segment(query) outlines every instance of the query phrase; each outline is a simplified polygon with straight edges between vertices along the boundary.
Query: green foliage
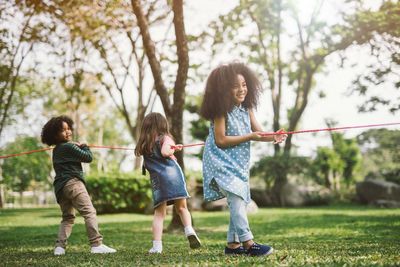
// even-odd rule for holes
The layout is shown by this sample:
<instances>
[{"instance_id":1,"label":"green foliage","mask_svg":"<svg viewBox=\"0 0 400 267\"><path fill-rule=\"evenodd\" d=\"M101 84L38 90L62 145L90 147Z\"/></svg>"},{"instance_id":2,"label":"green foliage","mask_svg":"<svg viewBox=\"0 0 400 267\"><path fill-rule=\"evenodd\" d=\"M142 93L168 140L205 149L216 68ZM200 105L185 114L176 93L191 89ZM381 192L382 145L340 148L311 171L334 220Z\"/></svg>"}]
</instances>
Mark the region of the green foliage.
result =
<instances>
[{"instance_id":1,"label":"green foliage","mask_svg":"<svg viewBox=\"0 0 400 267\"><path fill-rule=\"evenodd\" d=\"M307 177L308 172L311 164L310 159L306 157L294 156L288 157L284 154L279 154L272 157L268 156L261 159L257 162L254 165L251 169L250 174L263 178L266 184L267 190L272 188L272 186L276 178L283 174L291 174L295 175L299 177Z\"/></svg>"},{"instance_id":2,"label":"green foliage","mask_svg":"<svg viewBox=\"0 0 400 267\"><path fill-rule=\"evenodd\" d=\"M345 139L341 133L332 133L333 146L335 151L343 162L343 168L342 175L346 184L348 185L352 182L357 179L360 170L361 162L361 154L360 149L357 143L356 139Z\"/></svg>"},{"instance_id":3,"label":"green foliage","mask_svg":"<svg viewBox=\"0 0 400 267\"><path fill-rule=\"evenodd\" d=\"M376 129L372 129L357 136L357 141L363 152L363 163L362 170L364 175L369 178L383 179L400 184L400 130Z\"/></svg>"},{"instance_id":4,"label":"green foliage","mask_svg":"<svg viewBox=\"0 0 400 267\"><path fill-rule=\"evenodd\" d=\"M88 176L86 179L88 191L92 198L93 203L98 213L136 212L141 213L145 212L146 210L152 202L152 195L150 181L150 179L136 173L132 175L118 174L103 175L101 174L94 176Z\"/></svg>"},{"instance_id":5,"label":"green foliage","mask_svg":"<svg viewBox=\"0 0 400 267\"><path fill-rule=\"evenodd\" d=\"M341 159L339 155L332 149L327 147L319 147L317 150L317 155L313 163L312 169L312 173L315 180L320 184L324 184L326 187L331 188L332 183L331 178L335 176L343 171L344 163Z\"/></svg>"},{"instance_id":6,"label":"green foliage","mask_svg":"<svg viewBox=\"0 0 400 267\"><path fill-rule=\"evenodd\" d=\"M4 180L3 182L9 189L20 192L27 190L33 181L41 182L45 184L49 184L49 175L52 167L49 155L45 152L39 152L28 155L23 155L4 159L2 166ZM37 139L33 137L18 137L15 141L7 145L2 152L5 154L15 154L24 151L34 150L43 148Z\"/></svg>"},{"instance_id":7,"label":"green foliage","mask_svg":"<svg viewBox=\"0 0 400 267\"><path fill-rule=\"evenodd\" d=\"M136 214L115 214L98 216L101 233L104 237L104 243L117 249L117 253L110 255L96 255L90 254L83 218L78 216L64 256L56 257L52 254L53 247L61 217L60 209L12 209L0 210L0 256L3 266L400 266L400 238L398 234L400 225L400 209L381 209L359 206L333 206L329 207L260 209L258 213L249 215L250 226L257 242L271 244L276 251L268 257L227 257L223 255L226 237L226 228L229 222L229 212L192 212L193 217L196 222L195 228L202 242L202 248L195 250L190 249L183 234L164 233L163 238L163 255L150 255L146 252L152 244L151 223L153 216Z\"/></svg>"},{"instance_id":8,"label":"green foliage","mask_svg":"<svg viewBox=\"0 0 400 267\"><path fill-rule=\"evenodd\" d=\"M334 148L322 147L317 148L317 155L314 160L311 172L313 177L318 183L323 184L328 188L333 189L340 189L340 183L344 182L348 187L360 178L361 156L360 149L355 139L345 139L342 133L331 133L331 137Z\"/></svg>"},{"instance_id":9,"label":"green foliage","mask_svg":"<svg viewBox=\"0 0 400 267\"><path fill-rule=\"evenodd\" d=\"M399 77L400 63L400 44L398 40L400 36L400 1L384 1L377 12L373 12L369 10L360 12L356 16L347 18L348 22L354 25L354 31L358 34L357 42L361 43L368 39L372 39L369 41L370 51L370 57L375 60L364 69L354 80L352 86L353 93L358 93L365 102L358 108L362 112L371 112L376 110L378 106L384 106L390 112L395 113L400 110L400 81ZM394 94L384 94L381 90L387 90L387 88L395 89ZM373 32L369 30L375 28Z\"/></svg>"}]
</instances>

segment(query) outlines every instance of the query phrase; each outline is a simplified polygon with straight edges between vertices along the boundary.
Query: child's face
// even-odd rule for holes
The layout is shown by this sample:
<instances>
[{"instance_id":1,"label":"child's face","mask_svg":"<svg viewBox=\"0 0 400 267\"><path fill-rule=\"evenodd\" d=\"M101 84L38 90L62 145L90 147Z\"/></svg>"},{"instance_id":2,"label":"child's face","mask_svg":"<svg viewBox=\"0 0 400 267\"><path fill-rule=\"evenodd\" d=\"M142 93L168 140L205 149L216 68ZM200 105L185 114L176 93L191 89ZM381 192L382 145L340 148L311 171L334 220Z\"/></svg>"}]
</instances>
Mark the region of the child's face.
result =
<instances>
[{"instance_id":1,"label":"child's face","mask_svg":"<svg viewBox=\"0 0 400 267\"><path fill-rule=\"evenodd\" d=\"M235 84L233 90L232 88L233 99L236 105L239 105L244 101L247 94L247 87L246 82L244 78L241 74L238 74L237 77L237 81Z\"/></svg>"},{"instance_id":2,"label":"child's face","mask_svg":"<svg viewBox=\"0 0 400 267\"><path fill-rule=\"evenodd\" d=\"M57 137L60 142L67 142L72 140L72 131L69 126L66 122L62 122L62 128L60 132L59 132Z\"/></svg>"}]
</instances>

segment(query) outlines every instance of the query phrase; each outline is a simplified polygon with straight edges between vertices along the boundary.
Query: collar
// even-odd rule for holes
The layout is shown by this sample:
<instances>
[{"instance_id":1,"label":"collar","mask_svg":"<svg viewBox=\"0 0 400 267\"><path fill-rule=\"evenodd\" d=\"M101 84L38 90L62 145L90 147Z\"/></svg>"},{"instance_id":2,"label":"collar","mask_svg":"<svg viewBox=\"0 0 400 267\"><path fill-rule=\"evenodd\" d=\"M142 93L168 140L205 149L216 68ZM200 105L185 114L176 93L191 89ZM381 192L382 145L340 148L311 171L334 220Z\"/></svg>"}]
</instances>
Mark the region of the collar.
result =
<instances>
[{"instance_id":1,"label":"collar","mask_svg":"<svg viewBox=\"0 0 400 267\"><path fill-rule=\"evenodd\" d=\"M241 105L237 106L235 104L233 110L238 110L244 112L246 112L246 108L243 106Z\"/></svg>"}]
</instances>

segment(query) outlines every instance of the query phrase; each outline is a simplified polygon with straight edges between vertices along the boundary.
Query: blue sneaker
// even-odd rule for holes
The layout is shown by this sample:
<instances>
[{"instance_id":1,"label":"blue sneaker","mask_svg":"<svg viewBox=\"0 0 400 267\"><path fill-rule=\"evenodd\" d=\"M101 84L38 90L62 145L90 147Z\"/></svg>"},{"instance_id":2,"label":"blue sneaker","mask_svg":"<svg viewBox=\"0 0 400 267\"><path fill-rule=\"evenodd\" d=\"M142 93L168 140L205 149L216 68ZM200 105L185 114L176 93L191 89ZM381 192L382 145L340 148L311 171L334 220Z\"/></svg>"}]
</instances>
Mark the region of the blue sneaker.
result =
<instances>
[{"instance_id":1,"label":"blue sneaker","mask_svg":"<svg viewBox=\"0 0 400 267\"><path fill-rule=\"evenodd\" d=\"M239 246L239 247L234 249L226 247L225 246L224 254L230 256L245 255L246 253L246 251L243 246Z\"/></svg>"},{"instance_id":2,"label":"blue sneaker","mask_svg":"<svg viewBox=\"0 0 400 267\"><path fill-rule=\"evenodd\" d=\"M247 255L252 256L267 256L273 253L273 248L269 246L265 245L261 245L261 244L254 243L248 250L247 248Z\"/></svg>"}]
</instances>

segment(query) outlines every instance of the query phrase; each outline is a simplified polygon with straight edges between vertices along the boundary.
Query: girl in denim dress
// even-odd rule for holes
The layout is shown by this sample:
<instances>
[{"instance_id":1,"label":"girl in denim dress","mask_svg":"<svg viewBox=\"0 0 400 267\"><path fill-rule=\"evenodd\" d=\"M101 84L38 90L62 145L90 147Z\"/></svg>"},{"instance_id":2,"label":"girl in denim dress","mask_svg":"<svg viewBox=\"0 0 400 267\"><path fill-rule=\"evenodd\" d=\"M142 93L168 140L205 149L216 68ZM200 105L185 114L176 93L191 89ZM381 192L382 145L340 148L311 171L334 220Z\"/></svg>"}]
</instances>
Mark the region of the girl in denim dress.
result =
<instances>
[{"instance_id":1,"label":"girl in denim dress","mask_svg":"<svg viewBox=\"0 0 400 267\"><path fill-rule=\"evenodd\" d=\"M211 72L207 80L205 92L200 113L205 118L211 121L208 136L203 154L203 175L204 197L205 201L212 201L227 197L230 214L230 222L227 235L227 245L224 251L225 255L241 255L260 256L272 254L273 250L271 246L258 244L253 241L254 238L247 219L246 207L250 200L249 172L250 152L250 141L261 141L279 143L284 141L287 136L282 129L272 136L261 136L262 130L254 115L253 110L257 105L261 86L258 80L251 70L243 64L235 62L230 64L220 66Z\"/></svg>"},{"instance_id":2,"label":"girl in denim dress","mask_svg":"<svg viewBox=\"0 0 400 267\"><path fill-rule=\"evenodd\" d=\"M175 145L169 130L168 123L165 117L159 113L154 112L147 115L144 119L142 125L139 139L135 151L135 155L139 156L143 155L144 161L143 170L147 169L150 173L152 188L154 208L154 215L152 227L153 235L153 246L148 253L162 253L162 238L163 224L166 214L166 206L174 204L176 211L179 215L184 226L185 235L188 239L190 248L199 248L201 244L192 226L191 217L187 208L186 199L189 198L183 173L175 158L174 154L175 150L181 150L183 145Z\"/></svg>"}]
</instances>

